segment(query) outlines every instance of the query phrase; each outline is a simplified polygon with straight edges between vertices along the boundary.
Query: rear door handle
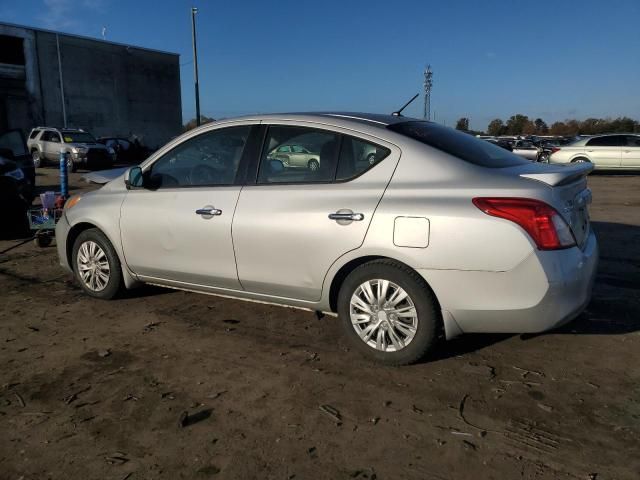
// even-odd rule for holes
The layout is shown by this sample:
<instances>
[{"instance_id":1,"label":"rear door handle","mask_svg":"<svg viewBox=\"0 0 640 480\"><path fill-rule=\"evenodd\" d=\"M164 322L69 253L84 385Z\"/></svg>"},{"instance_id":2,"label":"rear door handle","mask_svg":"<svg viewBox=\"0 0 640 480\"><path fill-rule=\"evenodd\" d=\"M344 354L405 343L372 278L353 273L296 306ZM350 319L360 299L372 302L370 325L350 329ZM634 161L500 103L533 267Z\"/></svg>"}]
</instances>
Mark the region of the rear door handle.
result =
<instances>
[{"instance_id":1,"label":"rear door handle","mask_svg":"<svg viewBox=\"0 0 640 480\"><path fill-rule=\"evenodd\" d=\"M364 220L364 214L360 213L345 213L338 212L334 213L328 214L328 218L332 220L360 221Z\"/></svg>"},{"instance_id":2,"label":"rear door handle","mask_svg":"<svg viewBox=\"0 0 640 480\"><path fill-rule=\"evenodd\" d=\"M218 216L222 214L222 210L217 209L213 207L203 207L205 208L198 209L194 212L198 215L209 216Z\"/></svg>"}]
</instances>

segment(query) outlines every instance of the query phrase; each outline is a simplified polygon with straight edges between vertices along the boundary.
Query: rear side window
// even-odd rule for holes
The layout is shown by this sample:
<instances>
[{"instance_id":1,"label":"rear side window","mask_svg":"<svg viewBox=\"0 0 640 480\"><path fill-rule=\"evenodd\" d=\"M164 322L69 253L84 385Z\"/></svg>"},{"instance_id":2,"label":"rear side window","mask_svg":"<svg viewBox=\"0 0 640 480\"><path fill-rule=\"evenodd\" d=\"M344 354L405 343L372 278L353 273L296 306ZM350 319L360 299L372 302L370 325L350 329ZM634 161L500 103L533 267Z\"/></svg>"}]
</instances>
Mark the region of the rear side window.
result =
<instances>
[{"instance_id":1,"label":"rear side window","mask_svg":"<svg viewBox=\"0 0 640 480\"><path fill-rule=\"evenodd\" d=\"M334 132L302 127L278 126L271 126L268 130L259 169L258 183L310 183L329 182L334 181L338 158L340 135ZM306 153L292 153L292 147L302 147Z\"/></svg>"},{"instance_id":2,"label":"rear side window","mask_svg":"<svg viewBox=\"0 0 640 480\"><path fill-rule=\"evenodd\" d=\"M629 146L636 147L640 147L640 136L627 136L627 145Z\"/></svg>"},{"instance_id":3,"label":"rear side window","mask_svg":"<svg viewBox=\"0 0 640 480\"><path fill-rule=\"evenodd\" d=\"M476 138L470 135L431 122L415 121L411 121L390 125L386 128L406 136L470 163L487 168L502 168L516 166L530 163L531 162L491 143Z\"/></svg>"},{"instance_id":4,"label":"rear side window","mask_svg":"<svg viewBox=\"0 0 640 480\"><path fill-rule=\"evenodd\" d=\"M342 143L336 180L340 181L344 181L358 176L379 162L390 154L390 150L363 140L345 136Z\"/></svg>"},{"instance_id":5,"label":"rear side window","mask_svg":"<svg viewBox=\"0 0 640 480\"><path fill-rule=\"evenodd\" d=\"M40 130L35 130L33 131L32 131L29 137L31 139L33 139L37 137L37 135L42 131Z\"/></svg>"},{"instance_id":6,"label":"rear side window","mask_svg":"<svg viewBox=\"0 0 640 480\"><path fill-rule=\"evenodd\" d=\"M348 181L358 176L378 163L390 154L390 150L363 140L329 131L303 127L271 126L268 130L261 160L257 182L262 184L279 183L327 183L337 181Z\"/></svg>"},{"instance_id":7,"label":"rear side window","mask_svg":"<svg viewBox=\"0 0 640 480\"><path fill-rule=\"evenodd\" d=\"M626 145L626 137L622 135L609 135L611 136L598 137L590 139L585 146L607 146L620 147Z\"/></svg>"}]
</instances>

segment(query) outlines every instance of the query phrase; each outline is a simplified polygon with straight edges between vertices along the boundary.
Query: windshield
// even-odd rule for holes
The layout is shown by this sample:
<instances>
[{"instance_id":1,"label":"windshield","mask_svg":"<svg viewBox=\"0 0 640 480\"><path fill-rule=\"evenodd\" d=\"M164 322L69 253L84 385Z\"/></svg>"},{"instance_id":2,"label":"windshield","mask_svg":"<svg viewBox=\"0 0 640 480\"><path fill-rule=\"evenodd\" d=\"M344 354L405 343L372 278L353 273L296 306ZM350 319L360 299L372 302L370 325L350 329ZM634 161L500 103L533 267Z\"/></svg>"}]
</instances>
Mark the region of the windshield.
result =
<instances>
[{"instance_id":1,"label":"windshield","mask_svg":"<svg viewBox=\"0 0 640 480\"><path fill-rule=\"evenodd\" d=\"M91 143L96 142L95 138L90 134L86 132L67 131L63 131L62 133L65 143Z\"/></svg>"},{"instance_id":2,"label":"windshield","mask_svg":"<svg viewBox=\"0 0 640 480\"><path fill-rule=\"evenodd\" d=\"M490 168L502 168L521 165L531 162L513 154L507 150L487 141L476 138L468 134L451 129L432 122L414 121L388 125L389 129L449 154L467 162L477 165Z\"/></svg>"}]
</instances>

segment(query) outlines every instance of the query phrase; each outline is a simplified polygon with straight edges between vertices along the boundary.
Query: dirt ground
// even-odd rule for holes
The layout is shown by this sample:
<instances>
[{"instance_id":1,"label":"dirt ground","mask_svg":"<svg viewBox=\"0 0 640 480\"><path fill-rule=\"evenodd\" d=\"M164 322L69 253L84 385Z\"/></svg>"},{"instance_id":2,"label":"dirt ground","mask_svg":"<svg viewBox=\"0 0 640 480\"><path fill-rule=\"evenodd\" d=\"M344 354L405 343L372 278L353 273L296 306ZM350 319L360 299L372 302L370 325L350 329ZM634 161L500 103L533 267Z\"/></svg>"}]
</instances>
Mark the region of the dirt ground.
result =
<instances>
[{"instance_id":1,"label":"dirt ground","mask_svg":"<svg viewBox=\"0 0 640 480\"><path fill-rule=\"evenodd\" d=\"M589 180L595 198L591 213L602 250L593 300L584 315L560 330L537 336L467 335L446 344L421 364L400 368L385 368L369 363L347 348L334 317L317 318L310 312L155 288L140 289L117 301L105 302L86 297L58 265L54 246L38 250L31 242L0 256L0 479L111 479L118 480L199 478L348 479L638 479L640 470L640 176L592 175ZM56 185L55 169L42 169L37 181L42 185ZM72 174L73 191L88 187ZM18 242L1 241L0 252Z\"/></svg>"}]
</instances>

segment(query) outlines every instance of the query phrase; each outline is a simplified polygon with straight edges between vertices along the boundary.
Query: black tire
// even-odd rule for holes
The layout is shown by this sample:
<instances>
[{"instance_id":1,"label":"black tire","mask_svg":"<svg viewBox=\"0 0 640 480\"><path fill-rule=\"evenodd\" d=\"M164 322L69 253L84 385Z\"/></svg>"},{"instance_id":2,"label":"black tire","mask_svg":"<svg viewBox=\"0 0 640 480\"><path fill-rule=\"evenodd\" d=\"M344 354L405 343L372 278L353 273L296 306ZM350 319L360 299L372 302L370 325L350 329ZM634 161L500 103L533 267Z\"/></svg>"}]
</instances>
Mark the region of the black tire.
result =
<instances>
[{"instance_id":1,"label":"black tire","mask_svg":"<svg viewBox=\"0 0 640 480\"><path fill-rule=\"evenodd\" d=\"M585 157L577 157L572 160L571 159L571 163L587 163L591 161Z\"/></svg>"},{"instance_id":2,"label":"black tire","mask_svg":"<svg viewBox=\"0 0 640 480\"><path fill-rule=\"evenodd\" d=\"M347 276L340 289L338 297L338 312L345 334L356 350L360 352L370 359L382 364L392 366L399 366L414 363L424 357L432 348L435 344L439 335L441 319L436 298L428 285L415 271L404 265L391 260L376 260L364 264L358 267ZM418 321L415 335L408 345L395 352L384 352L371 347L361 339L351 322L350 313L350 302L353 295L360 285L369 280L375 279L389 280L405 290L413 302L417 313Z\"/></svg>"},{"instance_id":3,"label":"black tire","mask_svg":"<svg viewBox=\"0 0 640 480\"><path fill-rule=\"evenodd\" d=\"M37 234L34 239L34 243L37 247L42 248L48 247L51 244L52 240L50 236L46 234Z\"/></svg>"},{"instance_id":4,"label":"black tire","mask_svg":"<svg viewBox=\"0 0 640 480\"><path fill-rule=\"evenodd\" d=\"M67 160L67 170L70 174L71 173L76 171L76 164L73 160L69 154L69 156Z\"/></svg>"},{"instance_id":5,"label":"black tire","mask_svg":"<svg viewBox=\"0 0 640 480\"><path fill-rule=\"evenodd\" d=\"M313 159L311 159L310 161L309 159L308 166L309 170L316 172L319 168L319 163L317 160Z\"/></svg>"},{"instance_id":6,"label":"black tire","mask_svg":"<svg viewBox=\"0 0 640 480\"><path fill-rule=\"evenodd\" d=\"M106 300L112 299L118 296L124 288L121 265L119 258L113 246L106 236L99 230L99 229L93 228L81 232L74 244L71 258L72 266L76 279L85 293L93 297ZM109 278L105 287L98 291L90 289L85 283L80 276L78 268L78 253L82 244L88 241L95 242L104 252L108 262L110 273Z\"/></svg>"}]
</instances>

